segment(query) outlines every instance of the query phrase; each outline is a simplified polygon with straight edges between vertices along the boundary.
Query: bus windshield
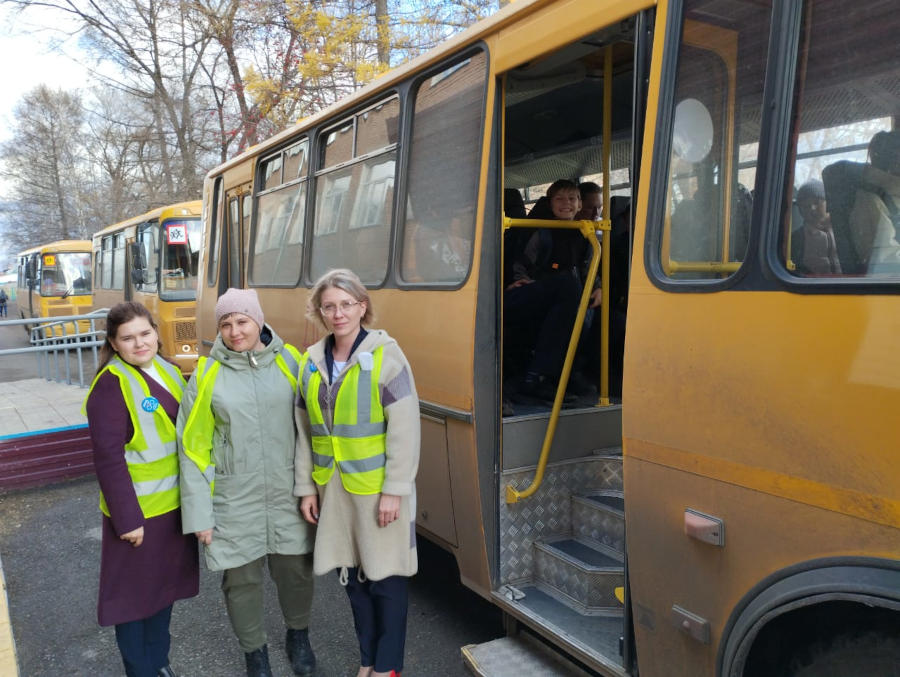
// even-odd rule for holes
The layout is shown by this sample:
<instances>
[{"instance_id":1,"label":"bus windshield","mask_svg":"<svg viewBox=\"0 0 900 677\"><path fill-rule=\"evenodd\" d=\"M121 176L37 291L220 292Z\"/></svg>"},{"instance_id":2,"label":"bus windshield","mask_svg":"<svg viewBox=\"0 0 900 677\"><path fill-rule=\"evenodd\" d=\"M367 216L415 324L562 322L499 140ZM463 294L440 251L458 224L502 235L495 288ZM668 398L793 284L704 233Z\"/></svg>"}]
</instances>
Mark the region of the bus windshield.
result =
<instances>
[{"instance_id":1,"label":"bus windshield","mask_svg":"<svg viewBox=\"0 0 900 677\"><path fill-rule=\"evenodd\" d=\"M163 248L164 253L161 262L159 297L168 301L184 300L196 300L198 258L201 245L201 226L199 218L183 219L165 221L162 228Z\"/></svg>"},{"instance_id":2,"label":"bus windshield","mask_svg":"<svg viewBox=\"0 0 900 677\"><path fill-rule=\"evenodd\" d=\"M64 253L44 254L42 263L40 288L42 296L54 296L65 297L75 295L91 295L91 252L65 252Z\"/></svg>"}]
</instances>

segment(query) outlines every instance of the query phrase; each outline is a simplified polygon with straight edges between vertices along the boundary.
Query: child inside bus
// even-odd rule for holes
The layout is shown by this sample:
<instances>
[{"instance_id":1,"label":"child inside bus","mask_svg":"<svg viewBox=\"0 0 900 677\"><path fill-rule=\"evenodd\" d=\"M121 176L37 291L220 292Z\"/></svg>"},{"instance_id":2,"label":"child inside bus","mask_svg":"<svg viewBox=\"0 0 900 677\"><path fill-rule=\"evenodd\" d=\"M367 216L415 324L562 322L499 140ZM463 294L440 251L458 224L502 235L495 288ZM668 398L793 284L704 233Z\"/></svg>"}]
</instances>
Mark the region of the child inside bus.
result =
<instances>
[{"instance_id":1,"label":"child inside bus","mask_svg":"<svg viewBox=\"0 0 900 677\"><path fill-rule=\"evenodd\" d=\"M813 179L803 184L797 191L796 203L803 221L803 227L797 234L796 262L801 272L811 275L841 274L841 268L834 234L830 218L826 210L826 204L824 184L820 181Z\"/></svg>"},{"instance_id":2,"label":"child inside bus","mask_svg":"<svg viewBox=\"0 0 900 677\"><path fill-rule=\"evenodd\" d=\"M514 353L514 345L527 346L524 364L504 363L513 401L553 401L570 338L582 288L582 267L585 257L586 243L580 232L573 230L541 229L534 232L514 260L511 280L506 281L504 296L504 333L509 355ZM578 186L569 180L561 179L551 185L546 194L553 219L574 220L581 209L581 199ZM592 307L599 303L599 294L594 295ZM524 374L516 373L524 367Z\"/></svg>"}]
</instances>

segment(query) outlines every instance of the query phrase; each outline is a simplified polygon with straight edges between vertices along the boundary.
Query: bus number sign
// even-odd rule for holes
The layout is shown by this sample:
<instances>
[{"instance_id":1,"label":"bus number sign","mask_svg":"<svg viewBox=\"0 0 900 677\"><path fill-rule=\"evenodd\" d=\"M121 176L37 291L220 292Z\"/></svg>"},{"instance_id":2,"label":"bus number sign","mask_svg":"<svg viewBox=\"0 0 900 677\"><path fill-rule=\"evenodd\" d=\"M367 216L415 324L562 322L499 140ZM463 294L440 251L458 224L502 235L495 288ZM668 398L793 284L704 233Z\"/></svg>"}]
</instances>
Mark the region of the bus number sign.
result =
<instances>
[{"instance_id":1,"label":"bus number sign","mask_svg":"<svg viewBox=\"0 0 900 677\"><path fill-rule=\"evenodd\" d=\"M166 226L167 244L188 244L187 230L186 225L179 223L177 224L170 224Z\"/></svg>"},{"instance_id":2,"label":"bus number sign","mask_svg":"<svg viewBox=\"0 0 900 677\"><path fill-rule=\"evenodd\" d=\"M43 257L43 265L47 267L56 266L55 255L51 254L45 254Z\"/></svg>"}]
</instances>

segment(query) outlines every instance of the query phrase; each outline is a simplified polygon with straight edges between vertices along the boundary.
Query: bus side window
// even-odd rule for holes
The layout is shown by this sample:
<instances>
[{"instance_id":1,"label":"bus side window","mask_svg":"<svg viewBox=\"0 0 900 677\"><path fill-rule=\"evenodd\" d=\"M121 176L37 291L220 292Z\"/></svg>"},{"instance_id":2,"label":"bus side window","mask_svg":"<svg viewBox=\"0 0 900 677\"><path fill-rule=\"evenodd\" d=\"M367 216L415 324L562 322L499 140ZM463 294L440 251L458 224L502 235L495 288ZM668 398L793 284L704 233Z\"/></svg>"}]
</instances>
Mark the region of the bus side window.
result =
<instances>
[{"instance_id":1,"label":"bus side window","mask_svg":"<svg viewBox=\"0 0 900 677\"><path fill-rule=\"evenodd\" d=\"M736 31L700 22L695 2L685 2L686 15L679 52L674 97L675 104L669 160L669 177L666 189L666 210L658 244L660 270L665 277L675 280L720 280L734 274L746 256L752 207L750 187L754 186L760 133L758 120L761 109L771 10L745 3L748 10L739 41Z\"/></svg>"},{"instance_id":2,"label":"bus side window","mask_svg":"<svg viewBox=\"0 0 900 677\"><path fill-rule=\"evenodd\" d=\"M405 282L458 284L466 278L470 266L479 170L479 140L482 129L485 69L486 61L482 52L423 79L416 88L410 149L409 177L399 274Z\"/></svg>"},{"instance_id":3,"label":"bus side window","mask_svg":"<svg viewBox=\"0 0 900 677\"><path fill-rule=\"evenodd\" d=\"M895 130L897 108L895 100L884 96L886 83L894 83L900 75L900 44L891 37L900 26L900 16L891 5L864 2L848 19L843 5L833 0L821 0L805 4L798 46L798 61L804 65L796 74L791 157L795 158L785 178L778 260L797 281L812 278L900 278L900 131ZM848 90L853 92L852 103L844 98Z\"/></svg>"},{"instance_id":4,"label":"bus side window","mask_svg":"<svg viewBox=\"0 0 900 677\"><path fill-rule=\"evenodd\" d=\"M322 135L319 154L322 164L317 176L315 221L313 236L310 276L314 279L332 267L346 267L354 270L365 284L378 285L385 280L388 265L398 146L400 103L394 95L343 121Z\"/></svg>"},{"instance_id":5,"label":"bus side window","mask_svg":"<svg viewBox=\"0 0 900 677\"><path fill-rule=\"evenodd\" d=\"M109 289L113 288L113 236L109 235L102 238L101 264L101 275L100 286L105 289Z\"/></svg>"},{"instance_id":6,"label":"bus side window","mask_svg":"<svg viewBox=\"0 0 900 677\"><path fill-rule=\"evenodd\" d=\"M222 222L224 210L224 197L223 178L220 176L215 179L213 190L212 204L210 208L209 220L210 224L210 232L208 245L208 261L206 275L208 286L214 286L218 277L219 258L222 234ZM224 292L225 288L219 291Z\"/></svg>"},{"instance_id":7,"label":"bus side window","mask_svg":"<svg viewBox=\"0 0 900 677\"><path fill-rule=\"evenodd\" d=\"M258 184L263 187L256 192L257 212L252 241L248 278L251 285L295 286L299 280L303 255L307 181L307 156L308 140L304 139L264 160L260 164ZM236 196L228 205L229 249L231 285L237 286L240 279L240 264L241 210Z\"/></svg>"}]
</instances>

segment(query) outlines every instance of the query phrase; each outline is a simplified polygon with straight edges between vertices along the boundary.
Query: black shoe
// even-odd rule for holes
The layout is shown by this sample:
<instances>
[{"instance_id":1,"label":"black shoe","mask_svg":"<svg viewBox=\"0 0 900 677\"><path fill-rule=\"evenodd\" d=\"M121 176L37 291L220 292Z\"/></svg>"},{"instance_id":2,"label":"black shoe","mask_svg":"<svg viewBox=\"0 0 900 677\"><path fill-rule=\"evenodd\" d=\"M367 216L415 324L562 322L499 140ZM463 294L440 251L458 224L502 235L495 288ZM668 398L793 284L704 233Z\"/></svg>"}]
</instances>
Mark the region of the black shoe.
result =
<instances>
[{"instance_id":1,"label":"black shoe","mask_svg":"<svg viewBox=\"0 0 900 677\"><path fill-rule=\"evenodd\" d=\"M288 628L286 634L285 643L286 651L294 673L306 677L313 675L316 663L316 659L308 638L308 629L292 629Z\"/></svg>"},{"instance_id":2,"label":"black shoe","mask_svg":"<svg viewBox=\"0 0 900 677\"><path fill-rule=\"evenodd\" d=\"M167 665L158 671L158 677L178 677L176 673L172 670L171 666Z\"/></svg>"},{"instance_id":3,"label":"black shoe","mask_svg":"<svg viewBox=\"0 0 900 677\"><path fill-rule=\"evenodd\" d=\"M267 645L263 645L262 647L252 652L245 653L245 658L248 677L273 677L269 663Z\"/></svg>"}]
</instances>

